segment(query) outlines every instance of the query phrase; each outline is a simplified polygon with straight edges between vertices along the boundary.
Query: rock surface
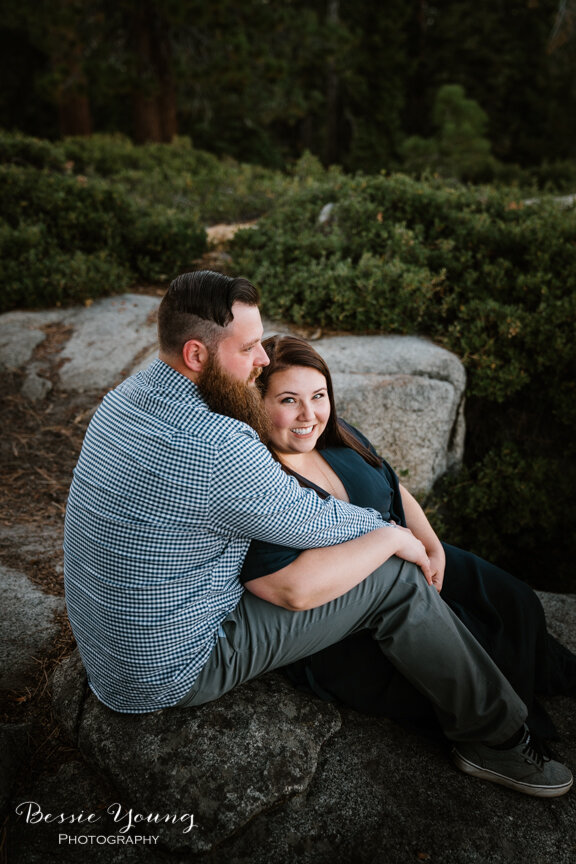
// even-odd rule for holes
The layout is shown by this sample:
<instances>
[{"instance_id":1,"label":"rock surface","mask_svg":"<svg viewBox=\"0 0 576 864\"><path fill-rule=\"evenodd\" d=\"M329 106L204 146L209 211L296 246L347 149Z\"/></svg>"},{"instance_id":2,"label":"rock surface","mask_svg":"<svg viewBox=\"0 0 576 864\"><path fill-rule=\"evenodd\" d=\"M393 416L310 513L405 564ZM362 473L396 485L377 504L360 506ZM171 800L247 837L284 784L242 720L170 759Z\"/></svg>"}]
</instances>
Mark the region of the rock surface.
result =
<instances>
[{"instance_id":1,"label":"rock surface","mask_svg":"<svg viewBox=\"0 0 576 864\"><path fill-rule=\"evenodd\" d=\"M49 596L33 584L21 573L0 565L0 605L2 609L3 625L0 634L0 690L21 689L33 679L39 667L39 662L50 648L59 630L59 626L55 620L55 614L64 611L65 606L63 598Z\"/></svg>"},{"instance_id":2,"label":"rock surface","mask_svg":"<svg viewBox=\"0 0 576 864\"><path fill-rule=\"evenodd\" d=\"M182 825L136 825L126 834L133 839L144 836L158 838L155 844L119 845L126 819L115 822L113 813L105 812L119 800L118 791L82 761L62 766L55 776L45 776L23 789L13 804L35 800L45 813L95 813L101 820L93 825L26 824L21 815L11 833L8 852L15 864L81 864L87 861L105 864L140 860L147 864L271 864L416 864L423 861L446 864L573 864L576 847L576 799L573 794L551 801L533 799L462 775L450 765L444 745L436 741L419 738L384 720L360 716L344 710L341 729L324 744L314 777L306 790L252 819L245 828L210 852L168 852L171 835L182 835ZM137 802L124 802L124 812L148 814ZM565 713L566 725L576 719L567 706L557 702L556 713ZM177 814L185 813L193 802L187 797L180 802ZM563 749L563 755L574 764L575 751ZM86 846L73 841L85 834Z\"/></svg>"},{"instance_id":3,"label":"rock surface","mask_svg":"<svg viewBox=\"0 0 576 864\"><path fill-rule=\"evenodd\" d=\"M412 492L425 494L445 471L457 465L462 460L464 436L463 404L465 385L464 367L456 356L422 338L394 336L348 336L321 339L314 344L334 373L334 382L339 412L368 436L382 455L400 472L404 483ZM126 294L121 296L101 299L86 307L44 312L11 312L0 316L0 366L27 370L22 392L31 400L42 400L54 385L67 392L93 394L94 405L104 392L117 384L122 378L147 365L156 355L156 314L160 299L146 295ZM53 341L51 349L39 360L35 356L49 336ZM265 334L269 335L279 330L270 322L265 322Z\"/></svg>"},{"instance_id":4,"label":"rock surface","mask_svg":"<svg viewBox=\"0 0 576 864\"><path fill-rule=\"evenodd\" d=\"M9 800L10 794L28 750L28 742L30 731L30 724L0 724L0 814L4 810Z\"/></svg>"},{"instance_id":5,"label":"rock surface","mask_svg":"<svg viewBox=\"0 0 576 864\"><path fill-rule=\"evenodd\" d=\"M24 801L36 801L44 813L94 813L102 817L95 825L26 824L22 815L15 822L7 850L15 864L73 864L88 861L106 864L139 860L156 864L271 864L417 864L422 861L449 864L573 864L576 847L576 797L572 794L549 801L534 799L462 775L450 765L445 747L436 741L420 738L386 721L342 711L342 727L322 748L316 773L305 791L258 815L233 836L210 852L169 852L169 844L182 841L182 825L135 825L127 834L131 839L157 837L155 844L119 845L120 829L127 824L126 816L115 822L115 804L121 800L117 790L83 761L62 766L55 776L47 775L22 789L13 801L12 810ZM564 714L563 733L568 733L576 718L567 699L555 703L555 714ZM137 801L124 801L123 814L149 814ZM187 813L195 803L186 798L180 802L175 815ZM574 766L575 748L563 746L562 756ZM86 846L78 843L79 836L86 835ZM204 830L199 821L196 832Z\"/></svg>"},{"instance_id":6,"label":"rock surface","mask_svg":"<svg viewBox=\"0 0 576 864\"><path fill-rule=\"evenodd\" d=\"M232 835L257 815L306 788L314 775L321 746L340 727L340 715L333 706L296 691L278 676L270 675L246 684L215 702L192 710L176 709L139 715L124 715L110 711L86 689L85 675L76 653L58 668L54 680L54 709L66 730L87 761L111 780L122 796L142 812L182 813L182 806L192 808L198 830L168 832L166 842L172 850L206 851Z\"/></svg>"},{"instance_id":7,"label":"rock surface","mask_svg":"<svg viewBox=\"0 0 576 864\"><path fill-rule=\"evenodd\" d=\"M319 340L313 344L326 361L332 373L339 413L363 432L400 475L404 484L414 493L427 493L442 474L462 461L465 431L463 409L466 379L464 368L456 356L423 338L396 336L343 336Z\"/></svg>"},{"instance_id":8,"label":"rock surface","mask_svg":"<svg viewBox=\"0 0 576 864\"><path fill-rule=\"evenodd\" d=\"M156 339L156 314L160 299L146 295L126 294L99 300L87 306L45 311L13 311L0 316L0 365L10 368L31 368L35 377L42 377L42 369L34 360L34 352L48 336L57 333L59 338L49 364L56 369L45 368L45 372L55 372L57 382L62 389L70 391L100 393L112 387L138 367L140 358L155 353Z\"/></svg>"}]
</instances>

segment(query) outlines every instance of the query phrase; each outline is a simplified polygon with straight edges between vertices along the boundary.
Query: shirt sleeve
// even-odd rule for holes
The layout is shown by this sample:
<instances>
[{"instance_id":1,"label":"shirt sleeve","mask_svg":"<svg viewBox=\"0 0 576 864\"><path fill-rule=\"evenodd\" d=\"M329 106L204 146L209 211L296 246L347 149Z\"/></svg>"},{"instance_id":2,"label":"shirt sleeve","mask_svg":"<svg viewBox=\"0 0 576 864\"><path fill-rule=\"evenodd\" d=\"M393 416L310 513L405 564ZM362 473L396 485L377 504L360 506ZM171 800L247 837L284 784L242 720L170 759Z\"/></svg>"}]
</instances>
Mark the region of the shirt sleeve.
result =
<instances>
[{"instance_id":1,"label":"shirt sleeve","mask_svg":"<svg viewBox=\"0 0 576 864\"><path fill-rule=\"evenodd\" d=\"M215 528L242 537L304 549L335 545L369 532L385 524L378 512L369 508L360 508L331 497L323 500L312 490L301 487L297 480L287 475L273 458L266 447L247 429L245 433L241 430L229 438L226 447L222 447L215 462L209 493L209 509Z\"/></svg>"}]
</instances>

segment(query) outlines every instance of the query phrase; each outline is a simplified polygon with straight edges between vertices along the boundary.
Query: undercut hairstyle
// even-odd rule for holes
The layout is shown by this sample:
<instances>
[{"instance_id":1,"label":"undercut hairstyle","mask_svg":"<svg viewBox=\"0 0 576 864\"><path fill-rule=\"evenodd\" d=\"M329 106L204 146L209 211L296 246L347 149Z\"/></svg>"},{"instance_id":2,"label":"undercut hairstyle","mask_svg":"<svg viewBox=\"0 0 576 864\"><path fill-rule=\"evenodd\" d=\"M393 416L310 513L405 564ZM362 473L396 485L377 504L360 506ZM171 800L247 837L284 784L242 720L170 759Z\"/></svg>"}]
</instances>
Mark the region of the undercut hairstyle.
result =
<instances>
[{"instance_id":1,"label":"undercut hairstyle","mask_svg":"<svg viewBox=\"0 0 576 864\"><path fill-rule=\"evenodd\" d=\"M243 277L232 277L209 270L204 270L182 274L173 280L160 304L158 315L158 335L160 350L170 355L180 355L186 342L192 339L198 340L211 350L215 348L225 332L225 328L233 319L232 307L235 302L240 302L250 306L256 306L259 302L259 293L255 286Z\"/></svg>"},{"instance_id":2,"label":"undercut hairstyle","mask_svg":"<svg viewBox=\"0 0 576 864\"><path fill-rule=\"evenodd\" d=\"M380 469L383 460L376 453L366 445L360 436L355 434L353 428L337 418L332 380L328 366L319 353L305 340L300 337L276 335L263 340L262 344L270 360L269 365L263 367L256 383L263 396L266 394L271 376L275 373L283 371L295 366L312 368L324 375L331 410L326 426L316 445L318 449L332 446L347 447L356 451L369 464Z\"/></svg>"}]
</instances>

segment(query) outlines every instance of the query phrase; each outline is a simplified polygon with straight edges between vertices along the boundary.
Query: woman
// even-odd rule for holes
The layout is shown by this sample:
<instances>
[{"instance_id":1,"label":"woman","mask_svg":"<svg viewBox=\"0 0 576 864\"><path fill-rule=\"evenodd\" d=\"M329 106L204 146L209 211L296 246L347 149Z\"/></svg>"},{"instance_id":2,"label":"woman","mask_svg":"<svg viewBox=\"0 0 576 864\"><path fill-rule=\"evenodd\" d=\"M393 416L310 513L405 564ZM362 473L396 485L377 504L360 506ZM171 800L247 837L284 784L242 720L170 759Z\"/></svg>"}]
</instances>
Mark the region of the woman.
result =
<instances>
[{"instance_id":1,"label":"woman","mask_svg":"<svg viewBox=\"0 0 576 864\"><path fill-rule=\"evenodd\" d=\"M576 658L547 633L543 609L535 593L525 583L472 554L440 542L418 502L399 482L392 468L376 454L368 441L355 429L336 417L330 372L319 354L307 343L298 337L274 336L262 343L271 361L258 380L270 421L269 448L287 472L322 496L333 495L357 505L379 510L386 521L397 523L397 531L410 530L424 545L430 564L425 576L495 661L529 708L528 724L532 732L547 739L556 737L555 725L535 699L535 695L565 692L576 689ZM366 631L362 631L286 670L295 683L306 684L324 698L335 698L359 710L379 714L429 730L438 728L430 703L395 670ZM241 576L247 589L266 600L275 579L283 584L291 580L306 585L306 570L325 567L328 580L334 553L319 549L303 551L253 540ZM303 602L315 605L313 595Z\"/></svg>"}]
</instances>

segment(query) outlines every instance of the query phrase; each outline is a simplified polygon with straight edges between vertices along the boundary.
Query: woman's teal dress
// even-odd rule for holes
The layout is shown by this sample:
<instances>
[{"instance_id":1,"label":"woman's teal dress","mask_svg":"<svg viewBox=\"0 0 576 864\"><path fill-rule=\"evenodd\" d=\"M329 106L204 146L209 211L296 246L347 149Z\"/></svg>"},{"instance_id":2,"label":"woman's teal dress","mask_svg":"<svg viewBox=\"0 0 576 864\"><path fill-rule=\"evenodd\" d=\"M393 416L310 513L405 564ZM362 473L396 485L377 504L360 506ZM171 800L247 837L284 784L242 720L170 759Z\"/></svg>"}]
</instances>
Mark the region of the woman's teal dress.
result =
<instances>
[{"instance_id":1,"label":"woman's teal dress","mask_svg":"<svg viewBox=\"0 0 576 864\"><path fill-rule=\"evenodd\" d=\"M576 692L576 657L548 634L543 610L537 595L527 584L473 554L443 543L446 554L446 568L441 596L479 641L512 684L529 709L528 723L533 733L549 739L557 736L550 718L535 698L536 694ZM295 683L308 686L319 695L338 700L360 711L387 716L400 722L428 730L439 730L430 704L390 663L367 631L363 631L285 669ZM406 525L397 475L385 461L379 470L371 466L354 450L342 446L322 449L322 455L340 478L353 505L378 509L385 520ZM277 571L295 559L301 550L253 540L240 575L243 582ZM298 479L325 497L325 492L303 478Z\"/></svg>"}]
</instances>

